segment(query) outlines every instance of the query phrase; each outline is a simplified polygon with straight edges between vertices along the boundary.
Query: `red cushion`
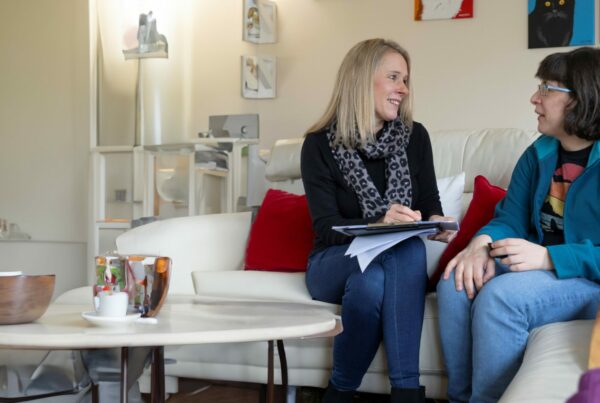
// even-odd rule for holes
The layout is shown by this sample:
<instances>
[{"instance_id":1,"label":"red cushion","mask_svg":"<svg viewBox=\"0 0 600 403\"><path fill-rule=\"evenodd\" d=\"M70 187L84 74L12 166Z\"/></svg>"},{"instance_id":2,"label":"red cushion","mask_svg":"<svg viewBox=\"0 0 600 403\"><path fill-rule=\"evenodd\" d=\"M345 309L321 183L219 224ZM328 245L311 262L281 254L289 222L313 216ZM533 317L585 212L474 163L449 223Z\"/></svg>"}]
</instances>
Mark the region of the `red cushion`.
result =
<instances>
[{"instance_id":1,"label":"red cushion","mask_svg":"<svg viewBox=\"0 0 600 403\"><path fill-rule=\"evenodd\" d=\"M305 271L309 254L313 248L314 233L305 195L296 195L280 190L268 189L251 229L245 257L245 270L254 270L296 272Z\"/></svg>"},{"instance_id":2,"label":"red cushion","mask_svg":"<svg viewBox=\"0 0 600 403\"><path fill-rule=\"evenodd\" d=\"M455 238L449 244L441 256L436 270L429 280L428 287L429 291L434 291L437 284L447 264L452 258L466 247L477 231L485 225L492 219L496 205L506 194L506 190L490 184L488 180L482 176L477 176L474 181L474 186L473 197L471 202L460 225L460 229Z\"/></svg>"}]
</instances>

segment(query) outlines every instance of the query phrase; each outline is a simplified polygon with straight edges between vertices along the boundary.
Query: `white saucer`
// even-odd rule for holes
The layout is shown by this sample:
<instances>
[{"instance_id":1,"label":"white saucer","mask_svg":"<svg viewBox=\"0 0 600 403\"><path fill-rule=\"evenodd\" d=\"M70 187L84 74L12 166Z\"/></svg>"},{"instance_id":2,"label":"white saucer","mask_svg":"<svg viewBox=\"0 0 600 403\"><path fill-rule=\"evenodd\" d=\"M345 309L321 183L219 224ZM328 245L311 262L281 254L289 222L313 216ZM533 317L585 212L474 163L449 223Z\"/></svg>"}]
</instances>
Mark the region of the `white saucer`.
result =
<instances>
[{"instance_id":1,"label":"white saucer","mask_svg":"<svg viewBox=\"0 0 600 403\"><path fill-rule=\"evenodd\" d=\"M81 315L84 319L98 326L113 326L126 325L134 323L142 315L139 313L132 313L122 317L112 317L98 316L96 312L92 311L90 312L83 312Z\"/></svg>"}]
</instances>

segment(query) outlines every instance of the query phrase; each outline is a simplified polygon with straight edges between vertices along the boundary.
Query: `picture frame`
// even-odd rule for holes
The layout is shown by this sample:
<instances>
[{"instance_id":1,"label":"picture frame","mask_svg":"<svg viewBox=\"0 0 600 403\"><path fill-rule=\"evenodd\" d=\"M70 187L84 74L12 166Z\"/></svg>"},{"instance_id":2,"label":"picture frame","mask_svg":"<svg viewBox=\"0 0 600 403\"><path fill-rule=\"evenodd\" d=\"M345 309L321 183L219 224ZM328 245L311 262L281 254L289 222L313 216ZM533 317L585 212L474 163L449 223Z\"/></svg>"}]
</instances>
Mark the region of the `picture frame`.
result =
<instances>
[{"instance_id":1,"label":"picture frame","mask_svg":"<svg viewBox=\"0 0 600 403\"><path fill-rule=\"evenodd\" d=\"M244 0L243 15L243 40L249 42L258 44L269 43L275 43L277 39L277 12L276 3L269 0Z\"/></svg>"},{"instance_id":2,"label":"picture frame","mask_svg":"<svg viewBox=\"0 0 600 403\"><path fill-rule=\"evenodd\" d=\"M275 57L271 56L253 56L243 55L241 58L241 76L242 96L245 98L257 99L266 98L276 98L276 69L277 61Z\"/></svg>"},{"instance_id":3,"label":"picture frame","mask_svg":"<svg viewBox=\"0 0 600 403\"><path fill-rule=\"evenodd\" d=\"M456 19L473 18L473 0L414 0L414 20L418 21L448 19Z\"/></svg>"},{"instance_id":4,"label":"picture frame","mask_svg":"<svg viewBox=\"0 0 600 403\"><path fill-rule=\"evenodd\" d=\"M586 0L555 2L546 2L539 0L528 0L528 49L561 47L570 46L593 46L595 41L595 0Z\"/></svg>"}]
</instances>

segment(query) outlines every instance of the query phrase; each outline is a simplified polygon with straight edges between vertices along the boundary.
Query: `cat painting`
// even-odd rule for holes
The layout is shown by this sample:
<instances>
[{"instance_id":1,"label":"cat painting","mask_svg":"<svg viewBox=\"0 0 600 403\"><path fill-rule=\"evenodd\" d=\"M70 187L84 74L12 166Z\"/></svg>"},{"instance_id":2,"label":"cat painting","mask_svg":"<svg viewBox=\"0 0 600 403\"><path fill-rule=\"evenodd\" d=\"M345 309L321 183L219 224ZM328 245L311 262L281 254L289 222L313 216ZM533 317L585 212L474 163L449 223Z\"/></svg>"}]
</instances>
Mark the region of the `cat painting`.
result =
<instances>
[{"instance_id":1,"label":"cat painting","mask_svg":"<svg viewBox=\"0 0 600 403\"><path fill-rule=\"evenodd\" d=\"M571 41L573 34L574 18L575 0L536 0L534 9L529 15L529 48L538 48L568 46Z\"/></svg>"}]
</instances>

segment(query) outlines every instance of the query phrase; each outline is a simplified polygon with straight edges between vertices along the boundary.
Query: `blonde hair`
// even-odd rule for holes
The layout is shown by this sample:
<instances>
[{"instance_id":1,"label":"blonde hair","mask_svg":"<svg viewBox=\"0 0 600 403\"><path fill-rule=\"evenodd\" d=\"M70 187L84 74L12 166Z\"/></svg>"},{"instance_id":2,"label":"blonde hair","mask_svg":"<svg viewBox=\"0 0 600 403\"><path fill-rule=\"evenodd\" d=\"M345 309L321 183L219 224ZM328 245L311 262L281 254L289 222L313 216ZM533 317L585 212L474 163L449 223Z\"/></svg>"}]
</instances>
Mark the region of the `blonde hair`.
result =
<instances>
[{"instance_id":1,"label":"blonde hair","mask_svg":"<svg viewBox=\"0 0 600 403\"><path fill-rule=\"evenodd\" d=\"M356 147L359 137L361 145L375 142L375 128L376 124L375 103L373 92L373 76L383 57L388 51L394 51L401 55L406 61L410 79L410 59L407 51L394 41L378 38L362 41L355 45L345 56L338 71L333 93L325 112L321 118L307 130L306 135L317 132L337 121L336 141L352 148ZM410 96L403 99L399 107L399 115L406 125L412 126L411 101ZM410 85L408 81L407 86L410 90Z\"/></svg>"}]
</instances>

